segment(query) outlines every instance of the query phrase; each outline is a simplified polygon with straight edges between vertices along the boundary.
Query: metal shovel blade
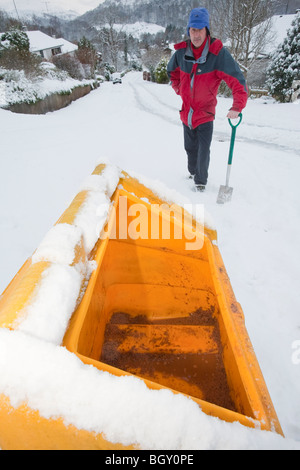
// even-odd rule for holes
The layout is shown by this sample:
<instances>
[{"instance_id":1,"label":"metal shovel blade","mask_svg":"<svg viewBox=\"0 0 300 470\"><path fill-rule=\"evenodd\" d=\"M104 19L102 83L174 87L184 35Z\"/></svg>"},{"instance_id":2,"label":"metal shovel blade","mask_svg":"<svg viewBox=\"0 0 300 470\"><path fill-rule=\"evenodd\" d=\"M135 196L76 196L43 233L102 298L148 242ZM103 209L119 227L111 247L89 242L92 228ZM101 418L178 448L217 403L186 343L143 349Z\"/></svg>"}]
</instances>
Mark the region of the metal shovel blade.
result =
<instances>
[{"instance_id":1,"label":"metal shovel blade","mask_svg":"<svg viewBox=\"0 0 300 470\"><path fill-rule=\"evenodd\" d=\"M242 120L242 115L240 112L239 116L239 120L237 124L233 124L231 120L232 119L228 119L230 125L232 129L229 154L226 178L226 183L223 187L222 184L220 187L218 196L217 201L218 204L223 204L230 201L232 197L233 188L229 186L229 182L232 162L233 156L234 145L236 133L236 128L238 127Z\"/></svg>"},{"instance_id":2,"label":"metal shovel blade","mask_svg":"<svg viewBox=\"0 0 300 470\"><path fill-rule=\"evenodd\" d=\"M221 185L220 187L218 196L217 201L218 204L223 204L230 201L232 197L233 189L232 187L226 186Z\"/></svg>"}]
</instances>

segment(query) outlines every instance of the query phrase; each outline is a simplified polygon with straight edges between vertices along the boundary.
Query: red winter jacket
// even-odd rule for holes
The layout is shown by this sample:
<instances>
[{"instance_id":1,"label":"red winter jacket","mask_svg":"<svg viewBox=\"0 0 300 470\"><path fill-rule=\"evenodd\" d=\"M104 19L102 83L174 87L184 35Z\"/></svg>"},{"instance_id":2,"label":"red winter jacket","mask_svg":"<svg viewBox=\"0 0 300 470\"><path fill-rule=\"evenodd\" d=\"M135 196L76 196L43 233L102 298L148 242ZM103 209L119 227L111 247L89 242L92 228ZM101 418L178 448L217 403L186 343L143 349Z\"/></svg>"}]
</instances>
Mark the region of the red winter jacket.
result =
<instances>
[{"instance_id":1,"label":"red winter jacket","mask_svg":"<svg viewBox=\"0 0 300 470\"><path fill-rule=\"evenodd\" d=\"M223 79L232 90L233 98L233 105L231 109L240 112L246 105L248 97L248 92L245 79L239 67L228 51L219 39L211 39L209 35L201 57L195 61L190 40L175 45L176 51L170 60L167 69L173 88L177 94L181 96L183 103L182 109L180 112L182 122L191 128L195 128L202 123L214 120L217 101L217 94L220 85Z\"/></svg>"}]
</instances>

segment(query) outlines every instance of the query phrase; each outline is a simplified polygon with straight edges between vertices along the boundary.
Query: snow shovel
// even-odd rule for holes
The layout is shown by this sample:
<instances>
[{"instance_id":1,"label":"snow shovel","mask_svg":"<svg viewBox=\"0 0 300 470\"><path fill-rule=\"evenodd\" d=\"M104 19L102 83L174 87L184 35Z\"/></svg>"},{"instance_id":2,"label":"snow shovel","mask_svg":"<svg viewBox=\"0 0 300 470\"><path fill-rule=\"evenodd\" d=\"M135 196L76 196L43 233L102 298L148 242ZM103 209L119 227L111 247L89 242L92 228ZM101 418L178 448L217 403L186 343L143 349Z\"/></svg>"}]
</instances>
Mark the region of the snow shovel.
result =
<instances>
[{"instance_id":1,"label":"snow shovel","mask_svg":"<svg viewBox=\"0 0 300 470\"><path fill-rule=\"evenodd\" d=\"M233 188L229 186L229 181L230 175L233 156L234 142L235 144L236 128L238 127L242 120L242 113L239 114L239 120L238 122L235 126L229 118L228 120L230 125L232 129L231 139L227 170L226 180L226 184L220 186L217 202L219 204L223 204L230 201L232 196Z\"/></svg>"}]
</instances>

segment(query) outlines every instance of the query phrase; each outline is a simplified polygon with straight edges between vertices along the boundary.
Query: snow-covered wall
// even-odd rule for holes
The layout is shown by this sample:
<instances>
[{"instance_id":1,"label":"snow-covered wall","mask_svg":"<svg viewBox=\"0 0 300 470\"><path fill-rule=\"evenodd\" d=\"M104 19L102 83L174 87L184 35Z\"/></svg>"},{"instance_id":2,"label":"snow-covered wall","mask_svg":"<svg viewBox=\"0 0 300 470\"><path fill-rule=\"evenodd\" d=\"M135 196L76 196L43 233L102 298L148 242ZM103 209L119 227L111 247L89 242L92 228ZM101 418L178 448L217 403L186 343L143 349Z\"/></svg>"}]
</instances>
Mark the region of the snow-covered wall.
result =
<instances>
[{"instance_id":1,"label":"snow-covered wall","mask_svg":"<svg viewBox=\"0 0 300 470\"><path fill-rule=\"evenodd\" d=\"M31 104L27 103L19 103L13 104L7 107L7 109L13 112L25 114L44 114L58 110L67 106L72 102L86 95L91 92L95 88L90 85L85 85L76 87L69 92L65 93L54 93L47 96L43 99Z\"/></svg>"}]
</instances>

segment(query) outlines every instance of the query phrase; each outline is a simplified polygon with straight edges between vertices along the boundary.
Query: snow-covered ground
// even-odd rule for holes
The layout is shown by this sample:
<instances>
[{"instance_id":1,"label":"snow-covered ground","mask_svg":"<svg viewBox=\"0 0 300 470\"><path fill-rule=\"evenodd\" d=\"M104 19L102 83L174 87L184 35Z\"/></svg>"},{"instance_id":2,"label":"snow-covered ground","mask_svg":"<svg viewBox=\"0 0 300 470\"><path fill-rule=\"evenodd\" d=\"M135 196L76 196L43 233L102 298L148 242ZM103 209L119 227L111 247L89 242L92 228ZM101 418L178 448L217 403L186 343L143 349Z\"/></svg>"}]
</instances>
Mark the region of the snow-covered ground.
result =
<instances>
[{"instance_id":1,"label":"snow-covered ground","mask_svg":"<svg viewBox=\"0 0 300 470\"><path fill-rule=\"evenodd\" d=\"M230 184L234 188L232 202L222 206L216 204L219 186L225 182L230 136L231 131L226 116L232 100L219 97L207 191L203 194L193 192L193 183L186 179L186 159L183 147L182 130L178 113L181 103L170 86L144 82L141 73L131 73L124 78L122 86L107 83L67 108L42 116L17 115L0 109L1 148L0 167L0 286L1 293L22 264L33 252L78 191L82 182L102 159L136 175L156 188L176 190L177 202L204 203L206 217L217 228L219 247L237 299L242 306L248 331L286 438L258 431L241 429L240 425L223 423L196 413L192 405L180 401L173 403L178 419L192 419L190 427L186 424L184 441L180 435L180 421L169 423L169 428L160 428L161 442L150 441L162 423L152 419L153 428L148 425L146 434L135 430L143 443L154 448L162 443L167 448L243 448L300 449L300 324L299 317L300 297L299 290L300 268L300 197L299 183L300 165L300 104L279 104L269 99L249 100L242 123L238 128ZM85 371L65 352L55 349L53 354L49 343L41 347L41 360L69 361L72 379L77 376L84 380ZM2 334L0 339L13 347L16 338L26 353L27 366L41 343L25 335L11 338ZM125 435L115 435L113 416L107 434L119 440L128 438L131 428L142 426L142 417L135 418L130 429L123 425ZM137 398L142 391L138 384L124 381L122 391L131 390ZM158 404L168 418L168 405L173 400L164 395ZM85 421L80 423L87 430L97 424L86 422L89 412L85 409ZM25 373L38 377L37 370L24 369ZM58 412L54 404L44 414ZM153 395L147 397L147 407L151 407ZM71 413L67 419L76 423L76 416ZM93 385L103 386L95 375ZM41 400L35 395L35 403L42 408ZM131 419L128 411L123 421ZM16 349L16 358L22 353ZM66 383L65 393L70 392Z\"/></svg>"}]
</instances>

